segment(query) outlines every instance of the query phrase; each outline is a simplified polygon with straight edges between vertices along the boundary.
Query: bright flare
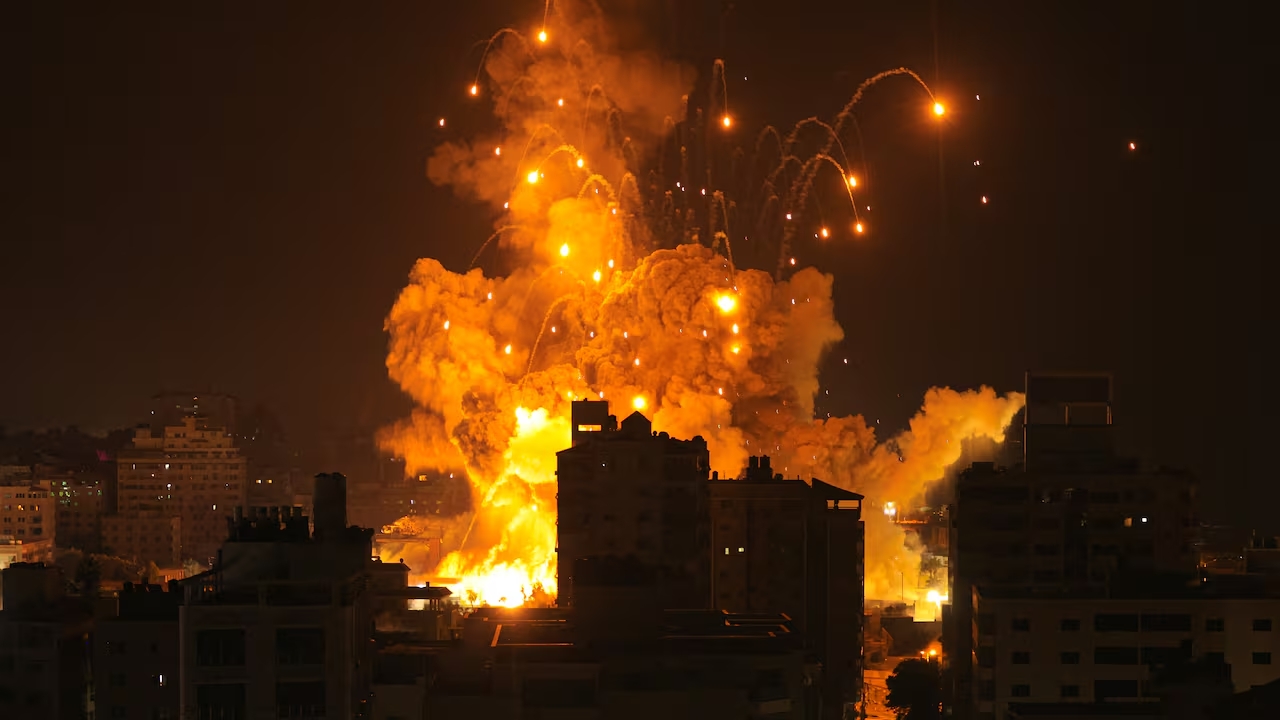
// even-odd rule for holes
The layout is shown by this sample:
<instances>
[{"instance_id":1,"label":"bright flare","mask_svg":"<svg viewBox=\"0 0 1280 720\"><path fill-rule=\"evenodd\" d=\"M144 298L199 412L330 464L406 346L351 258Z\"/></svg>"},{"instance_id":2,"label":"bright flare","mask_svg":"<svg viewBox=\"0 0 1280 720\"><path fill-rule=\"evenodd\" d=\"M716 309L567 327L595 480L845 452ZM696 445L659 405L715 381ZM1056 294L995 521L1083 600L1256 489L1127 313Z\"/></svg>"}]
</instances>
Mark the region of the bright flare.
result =
<instances>
[{"instance_id":1,"label":"bright flare","mask_svg":"<svg viewBox=\"0 0 1280 720\"><path fill-rule=\"evenodd\" d=\"M529 184L536 184L539 178L539 172L535 170L528 173L527 178L526 178Z\"/></svg>"},{"instance_id":2,"label":"bright flare","mask_svg":"<svg viewBox=\"0 0 1280 720\"><path fill-rule=\"evenodd\" d=\"M820 230L821 237L825 239L829 237L830 235L828 228L824 227Z\"/></svg>"},{"instance_id":3,"label":"bright flare","mask_svg":"<svg viewBox=\"0 0 1280 720\"><path fill-rule=\"evenodd\" d=\"M566 243L561 245L559 252L562 257L567 257L570 253L570 246Z\"/></svg>"},{"instance_id":4,"label":"bright flare","mask_svg":"<svg viewBox=\"0 0 1280 720\"><path fill-rule=\"evenodd\" d=\"M444 127L445 125L445 119L441 117L438 121L438 126L440 127Z\"/></svg>"},{"instance_id":5,"label":"bright flare","mask_svg":"<svg viewBox=\"0 0 1280 720\"><path fill-rule=\"evenodd\" d=\"M939 102L935 102L933 105L933 111L936 116L942 116L945 112L945 107Z\"/></svg>"},{"instance_id":6,"label":"bright flare","mask_svg":"<svg viewBox=\"0 0 1280 720\"><path fill-rule=\"evenodd\" d=\"M585 164L585 162L583 158L578 158L576 161L576 166L579 168L583 168Z\"/></svg>"},{"instance_id":7,"label":"bright flare","mask_svg":"<svg viewBox=\"0 0 1280 720\"><path fill-rule=\"evenodd\" d=\"M864 233L864 226L862 222L857 222L855 225L855 231L858 233Z\"/></svg>"},{"instance_id":8,"label":"bright flare","mask_svg":"<svg viewBox=\"0 0 1280 720\"><path fill-rule=\"evenodd\" d=\"M1131 141L1128 145L1129 149L1132 151L1136 150L1136 143Z\"/></svg>"},{"instance_id":9,"label":"bright flare","mask_svg":"<svg viewBox=\"0 0 1280 720\"><path fill-rule=\"evenodd\" d=\"M851 175L848 178L848 183L851 188L857 187L857 180L855 176Z\"/></svg>"},{"instance_id":10,"label":"bright flare","mask_svg":"<svg viewBox=\"0 0 1280 720\"><path fill-rule=\"evenodd\" d=\"M561 98L557 100L557 104L560 108L564 106L564 100L565 99Z\"/></svg>"},{"instance_id":11,"label":"bright flare","mask_svg":"<svg viewBox=\"0 0 1280 720\"><path fill-rule=\"evenodd\" d=\"M592 277L595 282L600 282L602 278L602 274L600 270L595 270Z\"/></svg>"},{"instance_id":12,"label":"bright flare","mask_svg":"<svg viewBox=\"0 0 1280 720\"><path fill-rule=\"evenodd\" d=\"M540 30L537 36L539 42L544 43L548 42L548 34L545 30Z\"/></svg>"},{"instance_id":13,"label":"bright flare","mask_svg":"<svg viewBox=\"0 0 1280 720\"><path fill-rule=\"evenodd\" d=\"M507 344L504 349L504 353L508 355L512 354L512 346L511 344Z\"/></svg>"},{"instance_id":14,"label":"bright flare","mask_svg":"<svg viewBox=\"0 0 1280 720\"><path fill-rule=\"evenodd\" d=\"M722 294L716 298L716 303L722 313L730 313L736 308L737 300L732 295L726 294Z\"/></svg>"},{"instance_id":15,"label":"bright flare","mask_svg":"<svg viewBox=\"0 0 1280 720\"><path fill-rule=\"evenodd\" d=\"M728 128L732 127L732 118L728 115L724 115L722 118L722 123L723 127Z\"/></svg>"},{"instance_id":16,"label":"bright flare","mask_svg":"<svg viewBox=\"0 0 1280 720\"><path fill-rule=\"evenodd\" d=\"M494 152L495 156L501 156L502 152L502 151L501 147L495 147Z\"/></svg>"},{"instance_id":17,"label":"bright flare","mask_svg":"<svg viewBox=\"0 0 1280 720\"><path fill-rule=\"evenodd\" d=\"M632 403L633 408L637 411L641 411L646 408L647 402L643 395L638 395L633 398Z\"/></svg>"},{"instance_id":18,"label":"bright flare","mask_svg":"<svg viewBox=\"0 0 1280 720\"><path fill-rule=\"evenodd\" d=\"M469 88L470 95L474 96L478 95L478 85L474 84Z\"/></svg>"}]
</instances>

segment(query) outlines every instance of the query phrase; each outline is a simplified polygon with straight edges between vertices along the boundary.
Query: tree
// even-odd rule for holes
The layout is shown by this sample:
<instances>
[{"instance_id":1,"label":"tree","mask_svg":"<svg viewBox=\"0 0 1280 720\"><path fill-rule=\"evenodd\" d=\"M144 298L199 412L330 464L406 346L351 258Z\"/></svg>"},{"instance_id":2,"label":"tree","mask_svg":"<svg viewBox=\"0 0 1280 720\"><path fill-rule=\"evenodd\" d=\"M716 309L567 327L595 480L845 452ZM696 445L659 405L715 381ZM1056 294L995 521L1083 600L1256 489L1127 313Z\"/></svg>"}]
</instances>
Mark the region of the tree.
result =
<instances>
[{"instance_id":1,"label":"tree","mask_svg":"<svg viewBox=\"0 0 1280 720\"><path fill-rule=\"evenodd\" d=\"M88 598L97 597L102 577L101 565L93 555L82 555L76 565L74 579L82 596Z\"/></svg>"},{"instance_id":2,"label":"tree","mask_svg":"<svg viewBox=\"0 0 1280 720\"><path fill-rule=\"evenodd\" d=\"M941 718L942 682L940 666L939 662L922 659L908 659L900 662L892 673L886 680L888 695L885 705L895 711L898 720L937 720Z\"/></svg>"}]
</instances>

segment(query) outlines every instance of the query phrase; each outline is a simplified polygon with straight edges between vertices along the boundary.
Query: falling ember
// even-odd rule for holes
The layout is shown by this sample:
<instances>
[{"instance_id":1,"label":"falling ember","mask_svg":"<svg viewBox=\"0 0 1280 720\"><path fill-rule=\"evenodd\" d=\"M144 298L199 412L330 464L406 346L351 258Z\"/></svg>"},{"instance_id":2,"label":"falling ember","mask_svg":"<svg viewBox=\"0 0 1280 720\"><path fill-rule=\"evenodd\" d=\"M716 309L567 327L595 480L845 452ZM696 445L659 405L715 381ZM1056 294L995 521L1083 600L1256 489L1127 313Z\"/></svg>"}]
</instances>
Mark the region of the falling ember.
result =
<instances>
[{"instance_id":1,"label":"falling ember","mask_svg":"<svg viewBox=\"0 0 1280 720\"><path fill-rule=\"evenodd\" d=\"M943 105L939 102L935 102L933 105L933 113L937 116L941 116L945 113L945 109Z\"/></svg>"},{"instance_id":2,"label":"falling ember","mask_svg":"<svg viewBox=\"0 0 1280 720\"><path fill-rule=\"evenodd\" d=\"M613 269L615 265L614 260L610 259L607 264L607 266L611 269Z\"/></svg>"},{"instance_id":3,"label":"falling ember","mask_svg":"<svg viewBox=\"0 0 1280 720\"><path fill-rule=\"evenodd\" d=\"M512 354L512 346L511 344L507 344L504 349L504 353L508 355Z\"/></svg>"},{"instance_id":4,"label":"falling ember","mask_svg":"<svg viewBox=\"0 0 1280 720\"><path fill-rule=\"evenodd\" d=\"M440 118L438 121L438 126L441 127L445 127L445 122L446 122L444 118Z\"/></svg>"},{"instance_id":5,"label":"falling ember","mask_svg":"<svg viewBox=\"0 0 1280 720\"><path fill-rule=\"evenodd\" d=\"M732 118L728 115L724 115L722 118L722 123L723 127L728 128L732 127Z\"/></svg>"},{"instance_id":6,"label":"falling ember","mask_svg":"<svg viewBox=\"0 0 1280 720\"><path fill-rule=\"evenodd\" d=\"M732 326L732 331L735 335L739 333L739 325L735 322Z\"/></svg>"},{"instance_id":7,"label":"falling ember","mask_svg":"<svg viewBox=\"0 0 1280 720\"><path fill-rule=\"evenodd\" d=\"M855 225L855 231L858 233L864 233L864 226L862 222L857 222Z\"/></svg>"},{"instance_id":8,"label":"falling ember","mask_svg":"<svg viewBox=\"0 0 1280 720\"><path fill-rule=\"evenodd\" d=\"M717 393L721 396L723 396L724 392L723 388L721 387L719 388L717 388Z\"/></svg>"},{"instance_id":9,"label":"falling ember","mask_svg":"<svg viewBox=\"0 0 1280 720\"><path fill-rule=\"evenodd\" d=\"M632 401L632 408L637 411L642 411L646 408L647 404L645 397L641 395L636 395Z\"/></svg>"},{"instance_id":10,"label":"falling ember","mask_svg":"<svg viewBox=\"0 0 1280 720\"><path fill-rule=\"evenodd\" d=\"M585 164L585 162L583 158L579 157L576 161L576 166L579 168L583 168Z\"/></svg>"},{"instance_id":11,"label":"falling ember","mask_svg":"<svg viewBox=\"0 0 1280 720\"><path fill-rule=\"evenodd\" d=\"M570 253L570 246L566 243L560 246L559 250L559 254L563 257L568 257Z\"/></svg>"},{"instance_id":12,"label":"falling ember","mask_svg":"<svg viewBox=\"0 0 1280 720\"><path fill-rule=\"evenodd\" d=\"M820 230L820 234L823 239L829 238L830 234L829 229L823 226Z\"/></svg>"},{"instance_id":13,"label":"falling ember","mask_svg":"<svg viewBox=\"0 0 1280 720\"><path fill-rule=\"evenodd\" d=\"M446 331L450 328L450 322L449 320L445 320L443 326Z\"/></svg>"},{"instance_id":14,"label":"falling ember","mask_svg":"<svg viewBox=\"0 0 1280 720\"><path fill-rule=\"evenodd\" d=\"M789 261L790 265L795 266L796 264L796 258L792 257Z\"/></svg>"},{"instance_id":15,"label":"falling ember","mask_svg":"<svg viewBox=\"0 0 1280 720\"><path fill-rule=\"evenodd\" d=\"M856 188L858 184L856 177L851 174L848 178L848 183L851 188Z\"/></svg>"},{"instance_id":16,"label":"falling ember","mask_svg":"<svg viewBox=\"0 0 1280 720\"><path fill-rule=\"evenodd\" d=\"M634 359L633 363L637 368L640 364L640 360L638 357Z\"/></svg>"},{"instance_id":17,"label":"falling ember","mask_svg":"<svg viewBox=\"0 0 1280 720\"><path fill-rule=\"evenodd\" d=\"M565 99L561 98L557 100L557 104L560 108L564 106L564 100Z\"/></svg>"},{"instance_id":18,"label":"falling ember","mask_svg":"<svg viewBox=\"0 0 1280 720\"><path fill-rule=\"evenodd\" d=\"M501 147L495 147L494 152L495 156L501 156L502 152L502 151Z\"/></svg>"},{"instance_id":19,"label":"falling ember","mask_svg":"<svg viewBox=\"0 0 1280 720\"><path fill-rule=\"evenodd\" d=\"M592 276L593 280L597 283L601 281L602 277L602 272L599 270L595 270Z\"/></svg>"},{"instance_id":20,"label":"falling ember","mask_svg":"<svg viewBox=\"0 0 1280 720\"><path fill-rule=\"evenodd\" d=\"M722 294L716 298L716 303L722 313L731 313L736 307L737 303L736 298L728 294Z\"/></svg>"},{"instance_id":21,"label":"falling ember","mask_svg":"<svg viewBox=\"0 0 1280 720\"><path fill-rule=\"evenodd\" d=\"M1128 147L1131 151L1137 150L1136 149L1136 143L1134 142L1129 142Z\"/></svg>"},{"instance_id":22,"label":"falling ember","mask_svg":"<svg viewBox=\"0 0 1280 720\"><path fill-rule=\"evenodd\" d=\"M736 344L731 347L731 352L736 355L740 353L741 349L742 348L738 345Z\"/></svg>"},{"instance_id":23,"label":"falling ember","mask_svg":"<svg viewBox=\"0 0 1280 720\"><path fill-rule=\"evenodd\" d=\"M792 218L792 214L790 213L786 213L785 218L786 220L790 221Z\"/></svg>"},{"instance_id":24,"label":"falling ember","mask_svg":"<svg viewBox=\"0 0 1280 720\"><path fill-rule=\"evenodd\" d=\"M545 29L540 30L537 36L539 42L544 43L548 42L548 34Z\"/></svg>"},{"instance_id":25,"label":"falling ember","mask_svg":"<svg viewBox=\"0 0 1280 720\"><path fill-rule=\"evenodd\" d=\"M988 197L986 196L982 196L981 199L981 203L983 204L987 204L988 202Z\"/></svg>"},{"instance_id":26,"label":"falling ember","mask_svg":"<svg viewBox=\"0 0 1280 720\"><path fill-rule=\"evenodd\" d=\"M478 95L478 85L474 84L469 87L469 94L473 96Z\"/></svg>"}]
</instances>

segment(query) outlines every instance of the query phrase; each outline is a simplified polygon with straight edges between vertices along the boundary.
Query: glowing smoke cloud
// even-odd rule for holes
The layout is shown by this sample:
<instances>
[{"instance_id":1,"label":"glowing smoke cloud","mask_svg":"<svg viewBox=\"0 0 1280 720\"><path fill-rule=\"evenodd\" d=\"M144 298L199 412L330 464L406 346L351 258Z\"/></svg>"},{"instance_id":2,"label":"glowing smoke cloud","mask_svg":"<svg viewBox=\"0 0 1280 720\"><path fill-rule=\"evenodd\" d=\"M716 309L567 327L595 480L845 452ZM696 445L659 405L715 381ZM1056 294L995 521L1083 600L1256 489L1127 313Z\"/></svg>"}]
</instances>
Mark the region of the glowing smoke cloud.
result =
<instances>
[{"instance_id":1,"label":"glowing smoke cloud","mask_svg":"<svg viewBox=\"0 0 1280 720\"><path fill-rule=\"evenodd\" d=\"M605 397L622 416L641 403L658 431L707 438L713 464L723 475L737 476L748 454L770 454L789 476L816 476L866 494L871 501L912 501L959 456L961 439L980 435L998 439L1022 400L1017 395L931 390L909 433L881 445L860 417L813 420L821 354L844 337L831 306L832 277L806 267L779 283L765 272L732 268L724 256L698 244L651 251L651 237L638 211L640 190L627 169L642 137L657 138L665 118L679 109L688 73L649 55L601 50L606 33L596 14L577 18L571 5L559 10L548 47L503 32L488 52L479 94L491 102L502 129L497 136L444 143L427 165L430 179L504 211L496 243L517 268L504 277L486 277L479 268L456 274L430 258L420 260L387 319L389 375L419 406L412 416L382 431L380 444L406 460L407 469L464 471L472 487L473 512L451 520L445 536L446 559L428 575L455 578L454 592L472 602L510 605L545 601L555 594L555 452L569 446L569 415L572 399ZM914 579L919 560L899 529L874 512L868 512L868 597L897 595L899 567ZM404 547L386 553L426 570Z\"/></svg>"}]
</instances>

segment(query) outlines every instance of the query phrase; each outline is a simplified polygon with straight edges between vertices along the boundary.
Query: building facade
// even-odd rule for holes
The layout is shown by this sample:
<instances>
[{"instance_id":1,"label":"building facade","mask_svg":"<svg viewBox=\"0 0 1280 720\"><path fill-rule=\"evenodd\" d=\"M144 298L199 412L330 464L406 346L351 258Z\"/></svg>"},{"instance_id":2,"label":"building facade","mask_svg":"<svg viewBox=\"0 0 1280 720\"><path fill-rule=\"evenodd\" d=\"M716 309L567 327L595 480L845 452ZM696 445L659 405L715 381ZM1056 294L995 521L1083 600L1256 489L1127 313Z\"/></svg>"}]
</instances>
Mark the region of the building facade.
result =
<instances>
[{"instance_id":1,"label":"building facade","mask_svg":"<svg viewBox=\"0 0 1280 720\"><path fill-rule=\"evenodd\" d=\"M98 620L93 636L95 703L98 717L123 720L180 720L179 701L180 674L178 620L182 594L175 582L167 588L159 585L126 585L118 597L118 615Z\"/></svg>"},{"instance_id":2,"label":"building facade","mask_svg":"<svg viewBox=\"0 0 1280 720\"><path fill-rule=\"evenodd\" d=\"M193 559L208 566L226 536L226 520L234 507L243 506L246 498L245 461L230 434L222 427L209 426L199 417L185 417L181 425L166 425L161 436L154 434L150 428L138 428L130 445L120 451L117 461L117 514L127 520L149 511L180 519L179 560Z\"/></svg>"},{"instance_id":3,"label":"building facade","mask_svg":"<svg viewBox=\"0 0 1280 720\"><path fill-rule=\"evenodd\" d=\"M3 608L0 612L0 717L58 720L77 720L94 715L88 678L91 658L90 636L92 619L87 605L66 594L66 579L57 567L40 563L12 564L0 573L0 582L3 586Z\"/></svg>"},{"instance_id":4,"label":"building facade","mask_svg":"<svg viewBox=\"0 0 1280 720\"><path fill-rule=\"evenodd\" d=\"M708 606L710 566L707 504L709 457L706 442L700 436L689 440L676 440L663 433L653 433L650 421L637 411L618 425L604 402L580 401L573 403L573 447L557 453L558 502L557 548L559 604L572 606L574 566L579 558L597 556L632 557L662 570L663 606L674 608L703 608Z\"/></svg>"},{"instance_id":5,"label":"building facade","mask_svg":"<svg viewBox=\"0 0 1280 720\"><path fill-rule=\"evenodd\" d=\"M1227 667L1234 692L1239 693L1280 679L1280 595L1255 590L1243 592L1208 581L1201 587L1144 588L1143 597L1092 596L1069 593L1047 595L1013 591L974 592L975 695L972 709L976 718L1006 718L1011 704L1043 703L1158 702L1164 691L1160 674L1165 667L1201 660Z\"/></svg>"},{"instance_id":6,"label":"building facade","mask_svg":"<svg viewBox=\"0 0 1280 720\"><path fill-rule=\"evenodd\" d=\"M0 486L3 496L2 514L0 512L0 538L10 538L24 542L37 542L43 540L55 541L55 501L47 484L21 480L17 484Z\"/></svg>"}]
</instances>

